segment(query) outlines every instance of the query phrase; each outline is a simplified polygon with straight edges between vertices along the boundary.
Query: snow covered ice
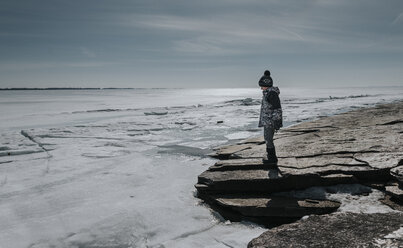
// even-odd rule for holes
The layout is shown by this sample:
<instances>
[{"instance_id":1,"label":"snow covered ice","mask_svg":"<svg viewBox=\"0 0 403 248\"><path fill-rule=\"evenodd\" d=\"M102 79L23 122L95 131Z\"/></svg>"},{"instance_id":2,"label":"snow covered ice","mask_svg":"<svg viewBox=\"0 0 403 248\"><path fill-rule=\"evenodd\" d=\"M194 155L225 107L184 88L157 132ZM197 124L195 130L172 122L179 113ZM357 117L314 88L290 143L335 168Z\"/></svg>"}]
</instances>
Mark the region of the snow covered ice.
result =
<instances>
[{"instance_id":1,"label":"snow covered ice","mask_svg":"<svg viewBox=\"0 0 403 248\"><path fill-rule=\"evenodd\" d=\"M261 234L266 229L250 223L227 223L196 198L194 186L198 175L215 161L207 156L213 147L253 136L260 136L262 131L257 128L261 91L257 89L155 89L22 91L0 91L0 247L204 247L244 247L253 238ZM403 92L403 87L388 88L311 89L280 88L285 121L287 125L360 107L400 100ZM340 211L384 212L389 210L383 205L359 208L358 205L372 204L381 193L375 191L366 196L347 199L347 194L338 193L328 196L343 202Z\"/></svg>"}]
</instances>

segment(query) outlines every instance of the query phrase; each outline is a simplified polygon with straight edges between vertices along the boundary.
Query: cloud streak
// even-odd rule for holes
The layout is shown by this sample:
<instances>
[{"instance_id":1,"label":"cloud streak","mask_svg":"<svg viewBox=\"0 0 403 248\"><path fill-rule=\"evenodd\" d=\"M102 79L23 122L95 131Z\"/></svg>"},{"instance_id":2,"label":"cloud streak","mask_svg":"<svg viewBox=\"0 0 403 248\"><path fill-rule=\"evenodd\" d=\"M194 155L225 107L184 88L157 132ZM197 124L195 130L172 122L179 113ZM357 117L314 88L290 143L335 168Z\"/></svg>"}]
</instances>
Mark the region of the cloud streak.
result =
<instances>
[{"instance_id":1,"label":"cloud streak","mask_svg":"<svg viewBox=\"0 0 403 248\"><path fill-rule=\"evenodd\" d=\"M397 24L401 22L402 22L403 18L403 12L401 12L394 20L392 23L393 24Z\"/></svg>"},{"instance_id":2,"label":"cloud streak","mask_svg":"<svg viewBox=\"0 0 403 248\"><path fill-rule=\"evenodd\" d=\"M390 73L390 68L402 68L403 44L402 20L403 0L390 0L386 3L376 0L292 0L288 1L274 0L209 0L199 1L177 0L114 0L63 1L43 0L40 5L29 0L5 0L0 3L1 14L0 19L0 61L1 69L0 82L15 81L21 76L40 82L53 73L53 80L58 77L78 80L94 78L94 84L105 78L122 77L128 82L145 80L163 88L167 75L172 76L169 80L176 87L187 86L185 78L194 78L192 72L215 87L227 79L229 83L237 82L239 87L251 77L268 66L280 72L304 70L305 75L315 75L320 66L322 75L330 75L323 80L334 80L333 70L345 71L351 69L351 77L356 79L358 75L369 75L366 68L370 67L392 81L394 75L400 79L401 72ZM364 82L373 80L363 76ZM156 67L160 73L155 75Z\"/></svg>"},{"instance_id":3,"label":"cloud streak","mask_svg":"<svg viewBox=\"0 0 403 248\"><path fill-rule=\"evenodd\" d=\"M156 33L164 32L175 33L176 35L167 40L171 43L171 49L178 52L197 53L206 55L245 54L258 52L264 50L268 52L280 52L301 51L300 46L308 51L321 50L319 51L336 52L342 50L349 52L360 50L378 45L380 49L389 50L388 46L382 46L382 42L377 41L378 37L389 32L387 22L381 19L381 15L373 8L367 16L359 16L359 12L363 7L359 6L360 3L352 5L347 1L330 2L314 1L303 1L303 5L295 2L297 7L287 10L281 10L268 14L263 11L252 13L244 12L235 14L226 12L209 14L208 18L197 15L140 14L128 17L128 22L131 26L152 30ZM374 30L371 26L381 26L383 21L383 29ZM274 6L279 5L276 9L283 5L276 1L272 1ZM401 14L394 20L396 24L400 20ZM400 39L396 36L396 42Z\"/></svg>"},{"instance_id":4,"label":"cloud streak","mask_svg":"<svg viewBox=\"0 0 403 248\"><path fill-rule=\"evenodd\" d=\"M147 15L145 16L137 16L131 20L132 25L149 29L153 29L157 32L165 31L178 33L177 38L172 39L173 48L178 51L202 53L224 54L227 53L241 53L245 48L250 47L260 46L274 42L294 42L307 41L295 31L291 31L289 27L284 27L280 24L273 23L270 18L258 16L253 17L248 15L238 16L221 15L208 20L191 17L172 16L162 15Z\"/></svg>"}]
</instances>

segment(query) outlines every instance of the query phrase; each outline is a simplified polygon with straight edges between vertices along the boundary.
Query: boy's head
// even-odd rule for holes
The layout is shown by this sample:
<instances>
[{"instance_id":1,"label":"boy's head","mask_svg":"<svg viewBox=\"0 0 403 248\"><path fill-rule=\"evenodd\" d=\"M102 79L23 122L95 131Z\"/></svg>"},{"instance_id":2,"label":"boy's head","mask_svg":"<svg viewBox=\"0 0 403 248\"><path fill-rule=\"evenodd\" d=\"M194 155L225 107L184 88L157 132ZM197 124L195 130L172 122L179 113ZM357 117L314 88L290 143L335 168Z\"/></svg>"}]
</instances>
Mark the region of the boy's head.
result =
<instances>
[{"instance_id":1,"label":"boy's head","mask_svg":"<svg viewBox=\"0 0 403 248\"><path fill-rule=\"evenodd\" d=\"M270 76L270 72L271 71L268 70L264 71L264 75L259 81L259 85L262 89L263 90L267 89L268 88L273 86L273 82Z\"/></svg>"}]
</instances>

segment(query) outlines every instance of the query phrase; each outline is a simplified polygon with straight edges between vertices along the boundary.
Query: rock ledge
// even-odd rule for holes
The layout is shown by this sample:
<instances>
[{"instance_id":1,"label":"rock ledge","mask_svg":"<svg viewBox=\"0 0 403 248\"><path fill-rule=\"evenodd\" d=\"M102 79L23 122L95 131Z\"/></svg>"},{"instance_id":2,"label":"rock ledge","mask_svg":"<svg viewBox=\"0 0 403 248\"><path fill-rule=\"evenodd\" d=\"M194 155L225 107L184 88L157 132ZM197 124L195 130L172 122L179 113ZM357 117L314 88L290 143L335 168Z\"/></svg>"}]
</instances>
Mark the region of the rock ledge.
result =
<instances>
[{"instance_id":1,"label":"rock ledge","mask_svg":"<svg viewBox=\"0 0 403 248\"><path fill-rule=\"evenodd\" d=\"M340 184L362 184L382 190L389 196L382 201L397 210L402 209L403 191L403 101L361 109L296 125L282 130L275 135L275 144L279 159L278 166L264 165L261 160L265 153L265 145L262 137L248 139L233 145L217 148L211 156L221 159L200 175L195 186L199 197L225 218L235 221L244 220L251 220L271 227L293 222L304 216L327 214L336 211L340 203L323 199L307 199L280 197L274 193L305 189L314 186L328 186ZM349 234L355 241L355 246L360 246L362 242L370 247L364 238L358 237L364 233L374 239L378 238L382 242L382 236L397 229L403 222L401 212L390 214L376 214L372 215L358 214L334 214L321 217L310 217L307 222L302 221L276 229L269 230L270 236L264 236L263 241L254 240L249 247L274 247L277 241L279 247L283 246L287 235L292 236L297 233L303 245L299 246L293 243L294 247L307 247L319 243L319 247L343 247L348 244ZM304 234L308 237L314 235L317 230L331 241L326 241L318 236L312 239L315 243L308 240L304 241ZM325 229L327 220L334 225L330 230ZM338 236L337 228L347 237ZM284 237L278 236L273 230L280 231ZM355 223L362 223L364 227L359 227ZM385 221L393 216L393 221Z\"/></svg>"}]
</instances>

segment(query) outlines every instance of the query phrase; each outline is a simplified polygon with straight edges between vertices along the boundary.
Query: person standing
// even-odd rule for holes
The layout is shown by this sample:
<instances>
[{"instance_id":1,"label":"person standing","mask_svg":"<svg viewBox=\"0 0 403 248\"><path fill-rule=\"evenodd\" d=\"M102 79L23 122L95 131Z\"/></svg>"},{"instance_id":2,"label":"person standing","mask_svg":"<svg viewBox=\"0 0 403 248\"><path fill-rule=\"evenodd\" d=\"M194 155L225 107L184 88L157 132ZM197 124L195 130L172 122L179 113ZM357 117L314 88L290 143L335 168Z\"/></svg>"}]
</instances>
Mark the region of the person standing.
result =
<instances>
[{"instance_id":1,"label":"person standing","mask_svg":"<svg viewBox=\"0 0 403 248\"><path fill-rule=\"evenodd\" d=\"M266 145L267 159L263 158L263 163L268 164L277 164L278 161L273 140L274 133L282 127L282 111L281 104L279 96L280 92L279 88L273 86L273 79L271 78L271 74L269 70L266 70L263 75L260 79L258 84L261 88L263 95L262 99L260 115L258 127L264 127L264 138Z\"/></svg>"}]
</instances>

